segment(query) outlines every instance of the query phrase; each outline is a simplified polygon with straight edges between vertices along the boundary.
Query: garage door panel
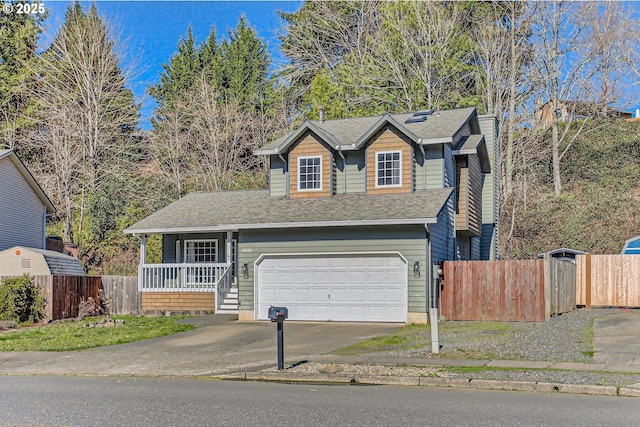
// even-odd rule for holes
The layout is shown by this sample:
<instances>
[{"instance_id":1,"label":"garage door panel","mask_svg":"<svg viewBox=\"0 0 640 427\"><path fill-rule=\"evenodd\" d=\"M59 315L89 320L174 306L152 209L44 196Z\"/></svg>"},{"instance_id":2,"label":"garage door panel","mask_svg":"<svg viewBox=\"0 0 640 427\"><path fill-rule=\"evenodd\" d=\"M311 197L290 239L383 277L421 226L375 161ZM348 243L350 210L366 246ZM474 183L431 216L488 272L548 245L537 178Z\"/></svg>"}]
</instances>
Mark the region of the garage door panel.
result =
<instances>
[{"instance_id":1,"label":"garage door panel","mask_svg":"<svg viewBox=\"0 0 640 427\"><path fill-rule=\"evenodd\" d=\"M324 256L290 256L264 258L257 266L257 297L258 319L266 319L269 305L287 306L290 320L345 321L406 321L407 303L407 263L397 255L369 256L362 254L333 254Z\"/></svg>"},{"instance_id":2,"label":"garage door panel","mask_svg":"<svg viewBox=\"0 0 640 427\"><path fill-rule=\"evenodd\" d=\"M395 289L388 289L385 294L385 300L389 303L402 304L406 298L405 293Z\"/></svg>"},{"instance_id":3,"label":"garage door panel","mask_svg":"<svg viewBox=\"0 0 640 427\"><path fill-rule=\"evenodd\" d=\"M374 304L376 303L381 304L385 303L387 300L387 293L385 289L368 289L366 292L366 300Z\"/></svg>"}]
</instances>

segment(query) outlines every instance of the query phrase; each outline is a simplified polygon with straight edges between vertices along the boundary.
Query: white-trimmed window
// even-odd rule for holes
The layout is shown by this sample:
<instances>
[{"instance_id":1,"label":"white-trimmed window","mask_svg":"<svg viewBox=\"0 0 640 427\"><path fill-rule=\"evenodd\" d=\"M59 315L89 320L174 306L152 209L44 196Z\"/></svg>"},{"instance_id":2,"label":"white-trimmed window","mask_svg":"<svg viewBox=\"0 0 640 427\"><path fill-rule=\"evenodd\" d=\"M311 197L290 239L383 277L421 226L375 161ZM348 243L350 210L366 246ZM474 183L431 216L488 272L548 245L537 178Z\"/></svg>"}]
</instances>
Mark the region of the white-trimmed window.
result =
<instances>
[{"instance_id":1,"label":"white-trimmed window","mask_svg":"<svg viewBox=\"0 0 640 427\"><path fill-rule=\"evenodd\" d=\"M184 255L184 259L186 263L217 263L217 239L213 239L211 240L185 240Z\"/></svg>"},{"instance_id":2,"label":"white-trimmed window","mask_svg":"<svg viewBox=\"0 0 640 427\"><path fill-rule=\"evenodd\" d=\"M401 166L401 151L390 151L388 152L376 152L376 187L399 187L402 185Z\"/></svg>"},{"instance_id":3,"label":"white-trimmed window","mask_svg":"<svg viewBox=\"0 0 640 427\"><path fill-rule=\"evenodd\" d=\"M298 158L298 190L303 191L308 191L312 190L315 191L322 190L322 156L314 156L310 157L302 157Z\"/></svg>"}]
</instances>

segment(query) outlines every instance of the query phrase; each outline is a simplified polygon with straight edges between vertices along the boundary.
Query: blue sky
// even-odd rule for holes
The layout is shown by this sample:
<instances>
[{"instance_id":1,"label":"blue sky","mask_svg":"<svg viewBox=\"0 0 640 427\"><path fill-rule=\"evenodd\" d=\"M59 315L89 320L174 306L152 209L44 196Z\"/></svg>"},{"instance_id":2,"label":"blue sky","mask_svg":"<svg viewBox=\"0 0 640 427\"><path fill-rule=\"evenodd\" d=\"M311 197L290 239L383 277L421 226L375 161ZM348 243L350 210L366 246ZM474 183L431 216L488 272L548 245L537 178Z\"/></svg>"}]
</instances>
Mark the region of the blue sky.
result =
<instances>
[{"instance_id":1,"label":"blue sky","mask_svg":"<svg viewBox=\"0 0 640 427\"><path fill-rule=\"evenodd\" d=\"M165 1L103 0L96 2L100 14L110 22L123 42L125 57L134 62L122 64L126 67L133 65L133 76L129 85L143 106L141 112L143 128L149 128L149 118L152 112L153 102L145 93L146 87L157 82L162 70L162 64L167 63L176 50L179 39L185 36L189 25L191 25L197 42L204 42L214 24L219 40L227 37L227 30L234 28L240 16L245 15L249 22L268 45L272 56L277 61L278 46L277 31L282 27L282 21L276 11L294 12L302 6L301 1ZM63 1L42 0L49 13L49 18L45 23L47 29L40 39L42 48L50 43L64 18L64 12L72 2L67 0ZM82 6L86 9L90 6L91 2L81 1Z\"/></svg>"}]
</instances>

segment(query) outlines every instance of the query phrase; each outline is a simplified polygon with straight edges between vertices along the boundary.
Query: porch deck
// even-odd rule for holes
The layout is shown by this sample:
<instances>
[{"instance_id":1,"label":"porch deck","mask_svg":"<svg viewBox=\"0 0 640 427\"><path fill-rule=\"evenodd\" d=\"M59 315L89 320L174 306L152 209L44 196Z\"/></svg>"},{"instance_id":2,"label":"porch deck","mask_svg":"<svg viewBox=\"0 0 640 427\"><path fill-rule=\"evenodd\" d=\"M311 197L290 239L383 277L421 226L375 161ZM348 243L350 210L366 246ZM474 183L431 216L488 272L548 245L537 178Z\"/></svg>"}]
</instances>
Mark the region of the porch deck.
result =
<instances>
[{"instance_id":1,"label":"porch deck","mask_svg":"<svg viewBox=\"0 0 640 427\"><path fill-rule=\"evenodd\" d=\"M143 264L139 266L138 285L139 291L143 293L175 293L194 292L211 293L215 294L215 304L217 313L224 298L230 291L233 281L231 263L169 263L167 264Z\"/></svg>"}]
</instances>

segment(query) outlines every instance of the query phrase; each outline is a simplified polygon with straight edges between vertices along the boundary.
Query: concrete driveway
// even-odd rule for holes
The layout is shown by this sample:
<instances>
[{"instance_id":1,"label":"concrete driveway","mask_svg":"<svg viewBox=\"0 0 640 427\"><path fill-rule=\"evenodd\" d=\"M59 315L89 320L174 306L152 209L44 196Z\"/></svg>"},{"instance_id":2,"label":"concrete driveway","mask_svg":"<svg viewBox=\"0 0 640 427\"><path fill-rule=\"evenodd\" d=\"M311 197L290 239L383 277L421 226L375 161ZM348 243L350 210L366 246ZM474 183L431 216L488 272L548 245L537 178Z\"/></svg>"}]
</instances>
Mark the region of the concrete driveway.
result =
<instances>
[{"instance_id":1,"label":"concrete driveway","mask_svg":"<svg viewBox=\"0 0 640 427\"><path fill-rule=\"evenodd\" d=\"M105 375L187 376L207 375L256 370L264 367L277 365L276 340L276 325L268 322L243 322L235 321L236 316L218 315L195 318L190 321L200 327L194 330L169 336L139 342L75 352L0 352L0 374ZM400 328L402 324L284 322L285 363L291 363L312 358L381 334L385 334Z\"/></svg>"},{"instance_id":2,"label":"concrete driveway","mask_svg":"<svg viewBox=\"0 0 640 427\"><path fill-rule=\"evenodd\" d=\"M594 337L593 341L594 349L594 361L599 364L605 364L611 371L622 372L640 372L640 311L636 310L620 310L620 313L604 317L596 318L594 322Z\"/></svg>"}]
</instances>

